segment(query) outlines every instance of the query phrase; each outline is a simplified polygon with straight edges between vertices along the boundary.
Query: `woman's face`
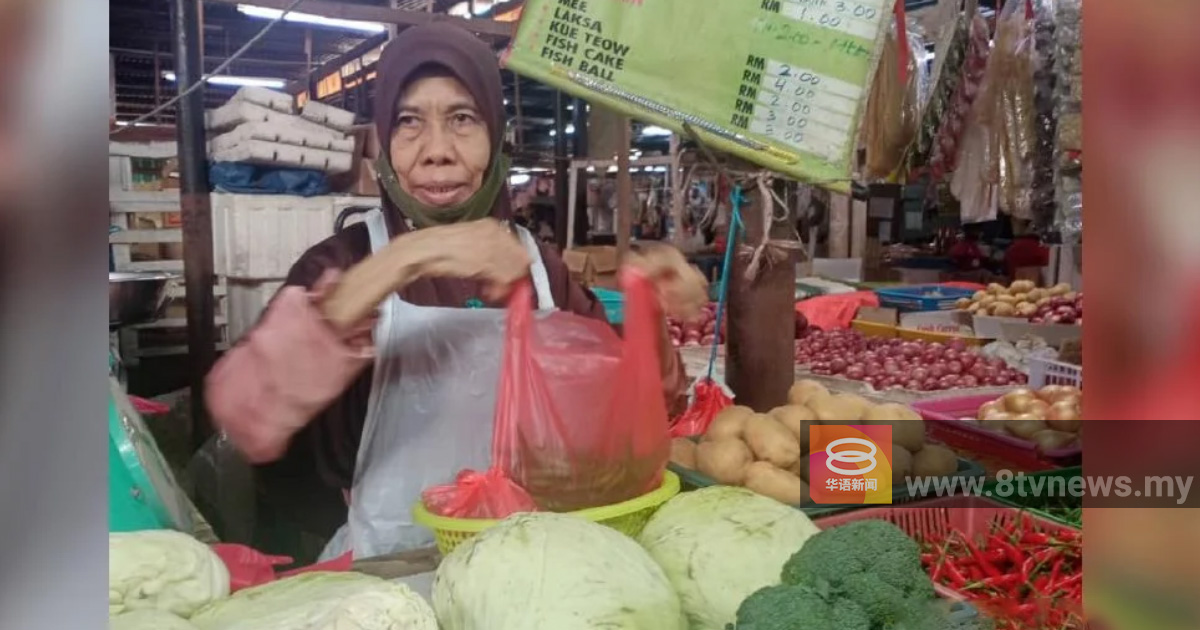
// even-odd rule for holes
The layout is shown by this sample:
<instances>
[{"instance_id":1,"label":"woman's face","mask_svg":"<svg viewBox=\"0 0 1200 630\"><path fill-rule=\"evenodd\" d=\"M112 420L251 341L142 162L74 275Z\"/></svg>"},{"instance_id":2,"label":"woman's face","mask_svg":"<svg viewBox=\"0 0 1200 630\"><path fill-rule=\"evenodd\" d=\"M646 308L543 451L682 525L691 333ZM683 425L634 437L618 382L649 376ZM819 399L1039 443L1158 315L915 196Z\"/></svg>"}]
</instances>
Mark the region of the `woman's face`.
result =
<instances>
[{"instance_id":1,"label":"woman's face","mask_svg":"<svg viewBox=\"0 0 1200 630\"><path fill-rule=\"evenodd\" d=\"M404 90L397 108L397 122L391 138L390 158L402 189L423 204L436 208L452 207L467 201L481 186L492 155L488 129L475 100L466 88L454 77L434 76L416 79Z\"/></svg>"}]
</instances>

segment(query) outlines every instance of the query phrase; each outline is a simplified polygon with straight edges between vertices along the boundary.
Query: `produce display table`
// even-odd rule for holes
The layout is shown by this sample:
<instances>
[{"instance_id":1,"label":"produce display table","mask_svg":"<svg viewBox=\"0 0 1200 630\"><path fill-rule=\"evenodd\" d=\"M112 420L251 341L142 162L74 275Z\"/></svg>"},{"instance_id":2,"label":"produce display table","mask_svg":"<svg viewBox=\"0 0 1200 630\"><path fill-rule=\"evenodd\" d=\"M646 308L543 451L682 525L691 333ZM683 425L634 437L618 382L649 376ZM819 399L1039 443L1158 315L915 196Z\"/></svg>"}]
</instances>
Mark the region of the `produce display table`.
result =
<instances>
[{"instance_id":1,"label":"produce display table","mask_svg":"<svg viewBox=\"0 0 1200 630\"><path fill-rule=\"evenodd\" d=\"M820 383L832 391L856 394L869 399L882 400L904 404L939 398L977 395L998 397L1010 391L1012 387L992 387L939 391L919 392L904 390L875 391L864 383L836 377L814 375L806 367L798 365L795 368L795 378L812 380ZM687 374L693 378L699 378L706 374L711 348L693 346L680 348L679 352ZM714 378L724 382L725 347L720 345L713 372Z\"/></svg>"}]
</instances>

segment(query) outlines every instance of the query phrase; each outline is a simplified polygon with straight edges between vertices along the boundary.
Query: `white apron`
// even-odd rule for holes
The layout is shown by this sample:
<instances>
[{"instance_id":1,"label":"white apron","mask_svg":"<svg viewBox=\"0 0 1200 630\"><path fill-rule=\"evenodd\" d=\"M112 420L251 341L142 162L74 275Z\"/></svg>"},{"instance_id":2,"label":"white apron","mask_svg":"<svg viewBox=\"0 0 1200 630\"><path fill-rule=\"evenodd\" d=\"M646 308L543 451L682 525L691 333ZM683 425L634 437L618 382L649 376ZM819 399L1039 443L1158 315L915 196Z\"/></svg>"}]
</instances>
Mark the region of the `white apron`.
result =
<instances>
[{"instance_id":1,"label":"white apron","mask_svg":"<svg viewBox=\"0 0 1200 630\"><path fill-rule=\"evenodd\" d=\"M466 468L482 471L489 467L495 399L504 349L505 309L424 307L408 304L393 292L382 305L374 336L376 358L364 430L358 452L347 522L327 545L321 559L335 558L352 549L357 560L432 545L432 533L412 521L412 509L426 487L452 482L458 472ZM518 234L533 262L531 273L539 310L554 310L547 273L534 238L518 225ZM374 210L365 217L373 253L382 250L390 241L382 211Z\"/></svg>"}]
</instances>

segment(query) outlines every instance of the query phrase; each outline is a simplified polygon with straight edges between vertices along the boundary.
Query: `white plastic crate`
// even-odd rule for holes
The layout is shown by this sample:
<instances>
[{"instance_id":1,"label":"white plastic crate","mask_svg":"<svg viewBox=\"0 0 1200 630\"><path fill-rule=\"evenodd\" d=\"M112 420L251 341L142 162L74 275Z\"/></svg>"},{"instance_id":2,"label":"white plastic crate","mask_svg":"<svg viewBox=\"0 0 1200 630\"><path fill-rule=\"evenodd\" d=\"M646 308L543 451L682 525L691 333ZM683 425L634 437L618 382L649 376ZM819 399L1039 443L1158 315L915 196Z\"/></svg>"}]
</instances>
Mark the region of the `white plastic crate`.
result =
<instances>
[{"instance_id":1,"label":"white plastic crate","mask_svg":"<svg viewBox=\"0 0 1200 630\"><path fill-rule=\"evenodd\" d=\"M227 296L228 323L230 342L237 342L246 332L256 324L266 306L282 286L284 281L270 281L250 282L235 280L228 281Z\"/></svg>"},{"instance_id":2,"label":"white plastic crate","mask_svg":"<svg viewBox=\"0 0 1200 630\"><path fill-rule=\"evenodd\" d=\"M1072 386L1082 390L1083 386L1082 379L1082 367L1061 362L1035 357L1029 357L1029 386L1035 389L1050 385Z\"/></svg>"},{"instance_id":3,"label":"white plastic crate","mask_svg":"<svg viewBox=\"0 0 1200 630\"><path fill-rule=\"evenodd\" d=\"M332 196L306 198L282 195L248 195L214 194L212 198L214 249L214 266L216 274L238 279L263 280L278 280L284 278L294 263L307 249L332 235L335 216Z\"/></svg>"}]
</instances>

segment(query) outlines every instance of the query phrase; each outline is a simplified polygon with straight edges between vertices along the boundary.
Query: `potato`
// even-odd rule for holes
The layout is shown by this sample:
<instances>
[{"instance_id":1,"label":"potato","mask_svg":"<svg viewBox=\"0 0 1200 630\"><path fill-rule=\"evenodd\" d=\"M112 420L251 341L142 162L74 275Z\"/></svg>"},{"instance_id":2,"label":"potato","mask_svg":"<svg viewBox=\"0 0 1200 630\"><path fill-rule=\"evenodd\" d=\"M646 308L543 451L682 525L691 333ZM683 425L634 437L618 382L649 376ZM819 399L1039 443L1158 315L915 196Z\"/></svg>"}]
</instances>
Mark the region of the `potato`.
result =
<instances>
[{"instance_id":1,"label":"potato","mask_svg":"<svg viewBox=\"0 0 1200 630\"><path fill-rule=\"evenodd\" d=\"M788 400L789 404L798 405L807 405L808 401L814 397L820 395L829 395L828 389L820 383L812 380L805 379L796 382L790 389L788 395Z\"/></svg>"},{"instance_id":2,"label":"potato","mask_svg":"<svg viewBox=\"0 0 1200 630\"><path fill-rule=\"evenodd\" d=\"M987 291L981 290L977 291L973 294L971 299L976 302L981 301L989 295Z\"/></svg>"},{"instance_id":3,"label":"potato","mask_svg":"<svg viewBox=\"0 0 1200 630\"><path fill-rule=\"evenodd\" d=\"M907 406L895 403L889 403L873 407L863 416L862 421L867 424L886 425L891 426L893 442L902 446L906 449L913 452L919 451L925 443L925 426L922 417Z\"/></svg>"},{"instance_id":4,"label":"potato","mask_svg":"<svg viewBox=\"0 0 1200 630\"><path fill-rule=\"evenodd\" d=\"M964 310L970 307L973 303L970 298L961 298L955 302L955 309L960 310Z\"/></svg>"},{"instance_id":5,"label":"potato","mask_svg":"<svg viewBox=\"0 0 1200 630\"><path fill-rule=\"evenodd\" d=\"M789 472L801 478L807 483L809 480L809 463L810 457L806 455L798 460L796 464L789 468Z\"/></svg>"},{"instance_id":6,"label":"potato","mask_svg":"<svg viewBox=\"0 0 1200 630\"><path fill-rule=\"evenodd\" d=\"M972 303L966 310L970 313L975 314L981 312L981 304L977 303Z\"/></svg>"},{"instance_id":7,"label":"potato","mask_svg":"<svg viewBox=\"0 0 1200 630\"><path fill-rule=\"evenodd\" d=\"M1068 283L1060 283L1049 289L1048 293L1052 296L1064 296L1072 291L1072 286Z\"/></svg>"},{"instance_id":8,"label":"potato","mask_svg":"<svg viewBox=\"0 0 1200 630\"><path fill-rule=\"evenodd\" d=\"M998 302L991 310L991 315L998 317L1015 317L1017 312L1014 305L1006 302Z\"/></svg>"},{"instance_id":9,"label":"potato","mask_svg":"<svg viewBox=\"0 0 1200 630\"><path fill-rule=\"evenodd\" d=\"M806 485L801 478L787 471L776 467L765 461L751 463L746 469L744 487L757 493L776 500L788 505L800 505L806 498Z\"/></svg>"},{"instance_id":10,"label":"potato","mask_svg":"<svg viewBox=\"0 0 1200 630\"><path fill-rule=\"evenodd\" d=\"M913 455L912 470L912 477L938 477L951 475L957 471L958 465L957 456L952 450L941 445L929 444Z\"/></svg>"},{"instance_id":11,"label":"potato","mask_svg":"<svg viewBox=\"0 0 1200 630\"><path fill-rule=\"evenodd\" d=\"M754 414L753 410L744 406L730 406L717 413L703 438L706 440L742 439L747 419Z\"/></svg>"},{"instance_id":12,"label":"potato","mask_svg":"<svg viewBox=\"0 0 1200 630\"><path fill-rule=\"evenodd\" d=\"M786 405L772 410L769 415L789 429L800 444L802 452L807 452L810 439L810 427L816 423L816 416L809 408L801 405Z\"/></svg>"},{"instance_id":13,"label":"potato","mask_svg":"<svg viewBox=\"0 0 1200 630\"><path fill-rule=\"evenodd\" d=\"M1012 283L1010 288L1015 293L1026 293L1035 290L1036 284L1030 280L1017 280Z\"/></svg>"},{"instance_id":14,"label":"potato","mask_svg":"<svg viewBox=\"0 0 1200 630\"><path fill-rule=\"evenodd\" d=\"M698 445L696 451L696 464L699 471L721 484L734 485L740 485L744 481L746 468L753 460L753 455L749 447L742 440L727 439L725 440L703 442Z\"/></svg>"},{"instance_id":15,"label":"potato","mask_svg":"<svg viewBox=\"0 0 1200 630\"><path fill-rule=\"evenodd\" d=\"M1028 301L1036 304L1036 303L1044 298L1049 297L1049 293L1046 289L1036 288L1028 292Z\"/></svg>"},{"instance_id":16,"label":"potato","mask_svg":"<svg viewBox=\"0 0 1200 630\"><path fill-rule=\"evenodd\" d=\"M897 444L893 444L892 453L892 477L893 483L898 483L905 478L911 476L913 471L914 457L913 453L902 446Z\"/></svg>"},{"instance_id":17,"label":"potato","mask_svg":"<svg viewBox=\"0 0 1200 630\"><path fill-rule=\"evenodd\" d=\"M1045 305L1050 303L1053 298L1049 296L1047 296L1039 299L1035 302L1036 306L1041 307Z\"/></svg>"},{"instance_id":18,"label":"potato","mask_svg":"<svg viewBox=\"0 0 1200 630\"><path fill-rule=\"evenodd\" d=\"M858 395L847 393L841 393L834 395L842 403L846 404L848 410L850 404L856 405L858 411L857 417L860 418L869 410L875 406L872 402Z\"/></svg>"},{"instance_id":19,"label":"potato","mask_svg":"<svg viewBox=\"0 0 1200 630\"><path fill-rule=\"evenodd\" d=\"M747 421L745 439L756 459L767 461L779 468L786 469L795 464L802 454L799 441L791 431L777 420L765 414L755 414Z\"/></svg>"},{"instance_id":20,"label":"potato","mask_svg":"<svg viewBox=\"0 0 1200 630\"><path fill-rule=\"evenodd\" d=\"M811 402L808 406L815 414L818 422L825 424L840 424L857 422L865 411L861 403L864 400L856 396L852 398L842 395L832 395L825 397L819 398Z\"/></svg>"},{"instance_id":21,"label":"potato","mask_svg":"<svg viewBox=\"0 0 1200 630\"><path fill-rule=\"evenodd\" d=\"M1077 299L1078 295L1075 291L1070 291L1061 296L1065 299L1073 302Z\"/></svg>"},{"instance_id":22,"label":"potato","mask_svg":"<svg viewBox=\"0 0 1200 630\"><path fill-rule=\"evenodd\" d=\"M1069 445L1076 441L1077 435L1073 433L1050 429L1046 429L1033 434L1030 440L1037 444L1039 450L1046 451L1060 449Z\"/></svg>"},{"instance_id":23,"label":"potato","mask_svg":"<svg viewBox=\"0 0 1200 630\"><path fill-rule=\"evenodd\" d=\"M981 308L985 308L989 307L996 302L996 295L986 295L979 303Z\"/></svg>"},{"instance_id":24,"label":"potato","mask_svg":"<svg viewBox=\"0 0 1200 630\"><path fill-rule=\"evenodd\" d=\"M689 469L696 469L696 453L697 445L693 440L686 438L676 438L671 441L670 461Z\"/></svg>"},{"instance_id":25,"label":"potato","mask_svg":"<svg viewBox=\"0 0 1200 630\"><path fill-rule=\"evenodd\" d=\"M1016 293L1012 296L1018 304L1023 302L1027 302L1029 298L1029 294L1024 292L1020 293Z\"/></svg>"},{"instance_id":26,"label":"potato","mask_svg":"<svg viewBox=\"0 0 1200 630\"><path fill-rule=\"evenodd\" d=\"M997 303L1001 303L1010 305L1014 307L1019 301L1018 297L1011 295L1000 295L995 298Z\"/></svg>"},{"instance_id":27,"label":"potato","mask_svg":"<svg viewBox=\"0 0 1200 630\"><path fill-rule=\"evenodd\" d=\"M986 419L993 411L1005 411L1004 403L1002 399L998 399L982 404L977 412L977 419L981 421Z\"/></svg>"},{"instance_id":28,"label":"potato","mask_svg":"<svg viewBox=\"0 0 1200 630\"><path fill-rule=\"evenodd\" d=\"M1017 316L1026 318L1031 317L1037 313L1038 307L1034 304L1028 301L1019 303L1016 307L1016 312Z\"/></svg>"},{"instance_id":29,"label":"potato","mask_svg":"<svg viewBox=\"0 0 1200 630\"><path fill-rule=\"evenodd\" d=\"M1006 426L1007 432L1013 436L1028 440L1036 433L1047 428L1045 422L1033 414L1025 413L1013 415Z\"/></svg>"},{"instance_id":30,"label":"potato","mask_svg":"<svg viewBox=\"0 0 1200 630\"><path fill-rule=\"evenodd\" d=\"M989 294L994 295L999 295L1004 294L1008 291L1003 285L996 283L990 283L986 289Z\"/></svg>"}]
</instances>

